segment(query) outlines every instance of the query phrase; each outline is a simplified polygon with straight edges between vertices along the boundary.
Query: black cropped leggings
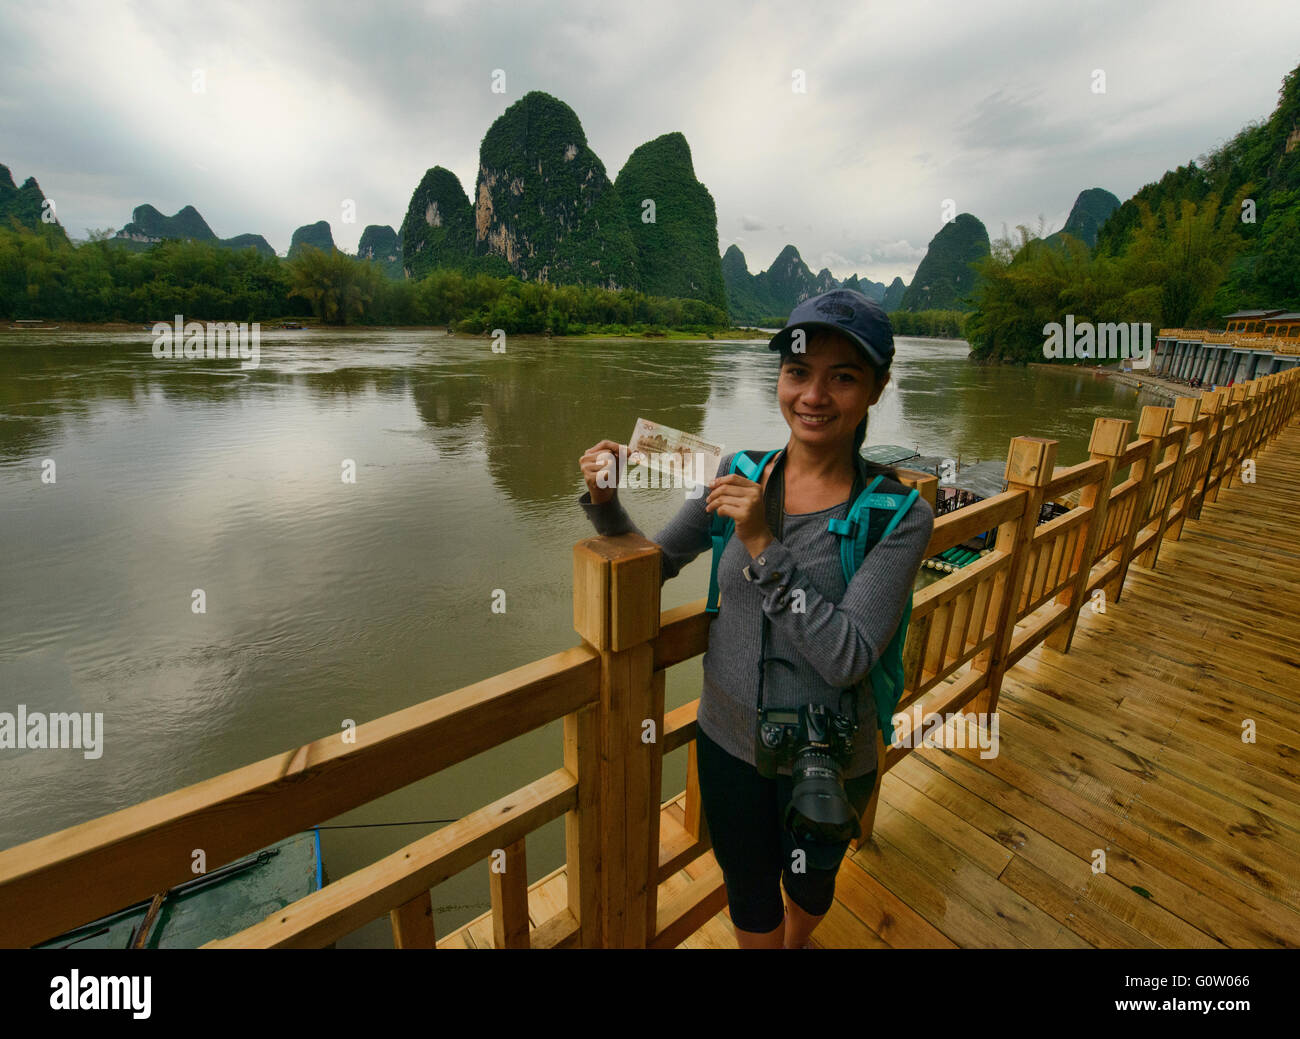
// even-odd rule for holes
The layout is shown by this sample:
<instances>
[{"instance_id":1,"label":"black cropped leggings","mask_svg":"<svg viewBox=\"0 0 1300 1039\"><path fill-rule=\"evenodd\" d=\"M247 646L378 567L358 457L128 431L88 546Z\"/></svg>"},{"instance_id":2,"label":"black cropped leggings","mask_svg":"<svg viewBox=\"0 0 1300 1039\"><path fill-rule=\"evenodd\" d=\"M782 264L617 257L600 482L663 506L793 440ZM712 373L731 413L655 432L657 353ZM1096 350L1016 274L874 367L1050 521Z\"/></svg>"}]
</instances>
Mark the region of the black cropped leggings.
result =
<instances>
[{"instance_id":1,"label":"black cropped leggings","mask_svg":"<svg viewBox=\"0 0 1300 1039\"><path fill-rule=\"evenodd\" d=\"M786 774L770 780L759 775L756 768L728 753L697 728L697 761L701 800L716 859L724 875L731 919L738 930L768 934L782 923L785 911L780 889L783 882L790 899L810 916L822 916L832 905L838 864L834 869L815 869L808 865L803 872L792 872L793 854L798 845L781 821L792 792L792 778ZM864 811L873 790L876 772L845 781L846 794L859 814ZM841 849L841 856L848 846L846 840Z\"/></svg>"}]
</instances>

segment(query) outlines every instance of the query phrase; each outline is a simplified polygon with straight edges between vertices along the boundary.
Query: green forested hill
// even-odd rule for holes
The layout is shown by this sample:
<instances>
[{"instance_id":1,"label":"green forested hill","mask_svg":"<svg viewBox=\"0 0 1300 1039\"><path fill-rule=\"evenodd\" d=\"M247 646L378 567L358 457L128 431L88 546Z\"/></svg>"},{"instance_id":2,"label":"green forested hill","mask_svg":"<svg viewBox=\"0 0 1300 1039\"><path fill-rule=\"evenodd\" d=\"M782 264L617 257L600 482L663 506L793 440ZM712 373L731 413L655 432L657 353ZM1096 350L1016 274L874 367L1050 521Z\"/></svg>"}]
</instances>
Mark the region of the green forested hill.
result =
<instances>
[{"instance_id":1,"label":"green forested hill","mask_svg":"<svg viewBox=\"0 0 1300 1039\"><path fill-rule=\"evenodd\" d=\"M794 245L787 245L767 270L755 275L749 273L744 255L733 243L721 259L728 300L728 307L733 320L753 323L780 318L781 322L799 302L838 287L852 289L877 302L888 312L897 309L906 287L899 277L889 286L852 275L841 283L826 268L813 276Z\"/></svg>"},{"instance_id":2,"label":"green forested hill","mask_svg":"<svg viewBox=\"0 0 1300 1039\"><path fill-rule=\"evenodd\" d=\"M651 295L673 298L694 298L724 308L728 305L718 247L716 208L711 194L696 178L687 141L681 133L673 131L635 148L613 183L636 248L641 291ZM653 221L649 221L646 200L653 201Z\"/></svg>"},{"instance_id":3,"label":"green forested hill","mask_svg":"<svg viewBox=\"0 0 1300 1039\"><path fill-rule=\"evenodd\" d=\"M293 233L288 254L288 259L295 259L301 252L303 247L308 245L327 253L336 249L329 223L325 219L310 225L305 225L296 229Z\"/></svg>"},{"instance_id":4,"label":"green forested hill","mask_svg":"<svg viewBox=\"0 0 1300 1039\"><path fill-rule=\"evenodd\" d=\"M1222 327L1224 315L1239 309L1273 307L1300 309L1300 71L1297 67L1284 77L1278 104L1268 120L1249 125L1221 147L1147 185L1115 210L1099 230L1094 251L1066 236L1064 248L1051 248L1022 226L1017 242L1002 238L982 265L976 310L965 326L975 359L1021 362L1043 359L1044 326L1072 314L1077 322L1149 323L1154 327Z\"/></svg>"},{"instance_id":5,"label":"green forested hill","mask_svg":"<svg viewBox=\"0 0 1300 1039\"><path fill-rule=\"evenodd\" d=\"M225 248L236 250L247 248L254 248L259 253L266 256L275 256L275 251L262 235L249 233L222 240L218 243Z\"/></svg>"},{"instance_id":6,"label":"green forested hill","mask_svg":"<svg viewBox=\"0 0 1300 1039\"><path fill-rule=\"evenodd\" d=\"M131 237L141 236L149 240L172 239L191 239L197 241L216 241L217 237L193 205L187 205L170 217L165 216L153 206L147 203L137 207L133 212L132 219L119 233L124 236Z\"/></svg>"},{"instance_id":7,"label":"green forested hill","mask_svg":"<svg viewBox=\"0 0 1300 1039\"><path fill-rule=\"evenodd\" d=\"M358 246L358 259L368 259L375 263L385 275L391 278L404 278L402 248L400 237L389 225L368 225L363 231Z\"/></svg>"},{"instance_id":8,"label":"green forested hill","mask_svg":"<svg viewBox=\"0 0 1300 1039\"><path fill-rule=\"evenodd\" d=\"M974 287L975 277L970 264L989 256L990 244L987 232L982 222L969 213L962 213L942 227L931 241L914 278L904 294L899 309L910 311L935 310L970 310L970 305L963 301Z\"/></svg>"},{"instance_id":9,"label":"green forested hill","mask_svg":"<svg viewBox=\"0 0 1300 1039\"><path fill-rule=\"evenodd\" d=\"M138 251L147 249L159 242L169 240L189 240L212 243L230 249L255 248L261 255L274 256L274 250L262 235L247 233L228 239L219 239L194 206L188 204L169 218L149 203L144 203L133 210L132 219L111 239L115 245Z\"/></svg>"},{"instance_id":10,"label":"green forested hill","mask_svg":"<svg viewBox=\"0 0 1300 1039\"><path fill-rule=\"evenodd\" d=\"M834 288L834 281L825 270L821 281L811 272L793 245L787 245L768 269L756 275L749 274L743 253L733 243L723 258L723 272L727 288L729 312L735 321L756 322L788 314L797 303L826 290L818 287L829 278Z\"/></svg>"},{"instance_id":11,"label":"green forested hill","mask_svg":"<svg viewBox=\"0 0 1300 1039\"><path fill-rule=\"evenodd\" d=\"M1186 206L1232 205L1235 218L1231 225L1241 248L1203 309L1204 320L1243 308L1300 307L1300 65L1284 77L1276 107L1268 119L1249 124L1223 146L1143 187L1117 210L1098 233L1098 252L1111 257L1120 256L1139 235L1143 206L1154 215L1157 233L1167 234Z\"/></svg>"},{"instance_id":12,"label":"green forested hill","mask_svg":"<svg viewBox=\"0 0 1300 1039\"><path fill-rule=\"evenodd\" d=\"M882 303L882 307L888 314L900 309L907 287L900 277L896 277L886 290Z\"/></svg>"},{"instance_id":13,"label":"green forested hill","mask_svg":"<svg viewBox=\"0 0 1300 1039\"><path fill-rule=\"evenodd\" d=\"M506 109L493 123L481 143L475 207L476 254L504 257L511 271L523 279L621 288L639 285L635 244L616 191L600 160L590 148L577 116L568 105L541 91L532 91Z\"/></svg>"},{"instance_id":14,"label":"green forested hill","mask_svg":"<svg viewBox=\"0 0 1300 1039\"><path fill-rule=\"evenodd\" d=\"M728 247L721 261L728 302L728 311L734 321L752 322L776 313L781 305L768 298L749 271L743 252L734 243Z\"/></svg>"},{"instance_id":15,"label":"green forested hill","mask_svg":"<svg viewBox=\"0 0 1300 1039\"><path fill-rule=\"evenodd\" d=\"M878 283L865 278L860 279L855 273L842 282L840 287L859 292L867 298L877 303L883 303L887 289L885 283Z\"/></svg>"},{"instance_id":16,"label":"green forested hill","mask_svg":"<svg viewBox=\"0 0 1300 1039\"><path fill-rule=\"evenodd\" d=\"M401 231L404 267L408 277L421 278L437 267L461 270L468 270L474 257L475 232L473 207L454 173L439 165L427 170L411 197Z\"/></svg>"},{"instance_id":17,"label":"green forested hill","mask_svg":"<svg viewBox=\"0 0 1300 1039\"><path fill-rule=\"evenodd\" d=\"M799 302L818 294L818 286L816 278L804 262L795 246L787 244L768 269L756 276L756 281L763 287L765 296L778 304L778 311L789 312Z\"/></svg>"},{"instance_id":18,"label":"green forested hill","mask_svg":"<svg viewBox=\"0 0 1300 1039\"><path fill-rule=\"evenodd\" d=\"M35 178L30 176L19 188L15 183L8 167L0 164L0 228L39 231L61 241L67 241L67 234L54 213L56 219L47 224L42 221L45 199L44 194Z\"/></svg>"},{"instance_id":19,"label":"green forested hill","mask_svg":"<svg viewBox=\"0 0 1300 1039\"><path fill-rule=\"evenodd\" d=\"M1082 191L1076 198L1065 224L1061 230L1047 237L1049 243L1059 241L1061 235L1071 234L1090 248L1095 246L1099 229L1121 204L1119 199L1110 192L1100 188L1092 188Z\"/></svg>"}]
</instances>

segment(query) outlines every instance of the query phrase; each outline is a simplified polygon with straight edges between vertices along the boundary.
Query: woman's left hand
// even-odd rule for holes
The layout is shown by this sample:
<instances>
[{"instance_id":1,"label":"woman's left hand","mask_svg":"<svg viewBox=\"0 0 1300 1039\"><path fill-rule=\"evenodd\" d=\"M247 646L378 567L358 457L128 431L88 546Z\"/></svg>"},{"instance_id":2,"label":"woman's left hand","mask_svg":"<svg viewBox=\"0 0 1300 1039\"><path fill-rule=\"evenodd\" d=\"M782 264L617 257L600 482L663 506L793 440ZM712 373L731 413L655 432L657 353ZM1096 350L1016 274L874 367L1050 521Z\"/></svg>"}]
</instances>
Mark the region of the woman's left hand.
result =
<instances>
[{"instance_id":1,"label":"woman's left hand","mask_svg":"<svg viewBox=\"0 0 1300 1039\"><path fill-rule=\"evenodd\" d=\"M734 473L712 479L708 485L711 489L706 502L706 512L715 512L734 521L736 535L742 542L752 558L756 557L775 539L766 521L762 490L761 485Z\"/></svg>"}]
</instances>

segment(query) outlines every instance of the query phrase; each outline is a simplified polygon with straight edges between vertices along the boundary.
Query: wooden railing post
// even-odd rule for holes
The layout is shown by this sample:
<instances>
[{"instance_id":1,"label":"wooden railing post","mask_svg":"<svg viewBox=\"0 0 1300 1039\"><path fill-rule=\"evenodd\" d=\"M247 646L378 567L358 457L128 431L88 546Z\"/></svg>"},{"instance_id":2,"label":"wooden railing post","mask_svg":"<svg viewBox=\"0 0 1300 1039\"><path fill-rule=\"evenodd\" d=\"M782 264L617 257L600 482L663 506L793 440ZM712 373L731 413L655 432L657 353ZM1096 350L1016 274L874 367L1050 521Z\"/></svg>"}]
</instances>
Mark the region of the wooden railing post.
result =
<instances>
[{"instance_id":1,"label":"wooden railing post","mask_svg":"<svg viewBox=\"0 0 1300 1039\"><path fill-rule=\"evenodd\" d=\"M1115 574L1105 587L1105 595L1107 603L1120 601L1128 568L1132 560L1136 537L1148 523L1155 470L1161 459L1163 442L1168 430L1172 413L1168 407L1148 406L1143 408L1139 422L1138 437L1151 441L1150 453L1130 466L1130 477L1139 481L1128 529L1122 543L1109 555L1119 563Z\"/></svg>"},{"instance_id":2,"label":"wooden railing post","mask_svg":"<svg viewBox=\"0 0 1300 1039\"><path fill-rule=\"evenodd\" d=\"M525 840L521 839L494 852L494 860L489 863L490 898L495 948L529 949L530 945L528 889Z\"/></svg>"},{"instance_id":3,"label":"wooden railing post","mask_svg":"<svg viewBox=\"0 0 1300 1039\"><path fill-rule=\"evenodd\" d=\"M1077 549L1075 564L1077 575L1073 586L1062 591L1055 601L1071 605L1069 622L1060 625L1047 636L1046 645L1064 654L1069 651L1097 552L1097 546L1104 530L1117 459L1127 446L1132 421L1100 417L1095 419L1089 445L1089 459L1105 461L1106 467L1098 483L1085 485L1080 492L1079 506L1093 509L1087 536Z\"/></svg>"},{"instance_id":4,"label":"wooden railing post","mask_svg":"<svg viewBox=\"0 0 1300 1039\"><path fill-rule=\"evenodd\" d=\"M1177 519L1169 524L1165 534L1172 540L1179 541L1184 523L1190 511L1192 499L1201 470L1205 463L1208 424L1199 416L1200 400L1194 397L1180 397L1174 402L1173 419L1176 426L1182 426L1187 430L1178 467L1175 471L1170 494L1167 498L1166 515L1182 501ZM1193 466L1192 471L1187 473L1186 486L1176 499L1172 492L1177 486L1177 481L1182 477L1185 466Z\"/></svg>"},{"instance_id":5,"label":"wooden railing post","mask_svg":"<svg viewBox=\"0 0 1300 1039\"><path fill-rule=\"evenodd\" d=\"M708 839L707 823L703 811L698 776L698 740L691 740L688 746L688 761L684 808L684 829L697 841L704 841Z\"/></svg>"},{"instance_id":6,"label":"wooden railing post","mask_svg":"<svg viewBox=\"0 0 1300 1039\"><path fill-rule=\"evenodd\" d=\"M601 948L603 934L601 917L600 876L601 848L600 791L601 771L599 708L591 705L564 717L564 766L578 781L578 808L565 813L566 877L569 910L579 923L580 931L579 943L582 948Z\"/></svg>"},{"instance_id":7,"label":"wooden railing post","mask_svg":"<svg viewBox=\"0 0 1300 1039\"><path fill-rule=\"evenodd\" d=\"M919 497L925 499L931 507L932 511L937 512L937 499L938 477L925 471L896 468L901 483L908 487L917 489Z\"/></svg>"},{"instance_id":8,"label":"wooden railing post","mask_svg":"<svg viewBox=\"0 0 1300 1039\"><path fill-rule=\"evenodd\" d=\"M1214 473L1218 454L1222 450L1221 435L1226 416L1222 407L1223 393L1220 389L1215 391L1202 393L1200 397L1200 409L1202 416L1210 418L1209 424L1205 431L1205 459L1202 464L1200 477L1189 501L1190 516L1199 520L1207 492Z\"/></svg>"},{"instance_id":9,"label":"wooden railing post","mask_svg":"<svg viewBox=\"0 0 1300 1039\"><path fill-rule=\"evenodd\" d=\"M1167 431L1160 439L1161 457L1152 471L1151 498L1148 512L1155 524L1155 538L1138 559L1140 565L1149 569L1155 568L1166 526L1169 508L1190 436L1190 431L1184 423L1181 436L1177 435L1176 426L1178 412L1177 401L1174 409L1166 409L1170 415ZM1156 468L1171 463L1163 477L1158 476ZM1196 402L1193 398L1178 398L1190 402L1194 409Z\"/></svg>"},{"instance_id":10,"label":"wooden railing post","mask_svg":"<svg viewBox=\"0 0 1300 1039\"><path fill-rule=\"evenodd\" d=\"M1264 400L1262 395L1263 385L1259 380L1252 380L1246 387L1249 412L1246 435L1246 443L1243 449L1243 456L1251 456L1257 449L1260 442L1259 430Z\"/></svg>"},{"instance_id":11,"label":"wooden railing post","mask_svg":"<svg viewBox=\"0 0 1300 1039\"><path fill-rule=\"evenodd\" d=\"M390 921L395 949L436 949L436 937L430 891L426 890L413 899L390 911Z\"/></svg>"},{"instance_id":12,"label":"wooden railing post","mask_svg":"<svg viewBox=\"0 0 1300 1039\"><path fill-rule=\"evenodd\" d=\"M1221 456L1221 470L1212 487L1212 500L1217 501L1220 490L1225 484L1230 487L1233 474L1237 468L1243 455L1244 445L1245 421L1249 413L1246 397L1246 387L1241 383L1229 388L1228 405L1228 419L1225 425L1224 444Z\"/></svg>"},{"instance_id":13,"label":"wooden railing post","mask_svg":"<svg viewBox=\"0 0 1300 1039\"><path fill-rule=\"evenodd\" d=\"M574 628L601 656L601 691L597 724L600 735L600 864L598 868L602 946L608 948L645 948L653 935L650 905L657 890L659 789L653 788L662 749L662 678L656 684L651 641L660 631L660 548L637 534L586 539L574 547ZM653 742L643 742L643 734L653 733Z\"/></svg>"},{"instance_id":14,"label":"wooden railing post","mask_svg":"<svg viewBox=\"0 0 1300 1039\"><path fill-rule=\"evenodd\" d=\"M1010 552L1011 561L993 594L999 596L996 625L992 647L972 659L972 668L988 672L987 686L971 700L972 713L990 715L995 712L1007 655L1010 650L1022 595L1027 560L1033 548L1032 541L1043 499L1043 487L1053 476L1058 441L1034 437L1015 437L1010 444L1006 469L1007 490L1024 490L1028 497L1021 518L999 525L995 539L995 549Z\"/></svg>"}]
</instances>

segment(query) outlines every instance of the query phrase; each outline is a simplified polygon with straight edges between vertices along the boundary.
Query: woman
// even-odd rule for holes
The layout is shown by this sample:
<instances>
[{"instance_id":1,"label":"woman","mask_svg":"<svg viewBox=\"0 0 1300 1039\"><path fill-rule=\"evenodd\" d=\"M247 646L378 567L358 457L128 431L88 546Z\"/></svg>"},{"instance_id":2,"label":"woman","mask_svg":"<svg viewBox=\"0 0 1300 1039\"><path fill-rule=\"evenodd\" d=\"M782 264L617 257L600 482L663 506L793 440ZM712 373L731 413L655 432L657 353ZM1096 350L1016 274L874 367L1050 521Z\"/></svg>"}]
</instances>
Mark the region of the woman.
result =
<instances>
[{"instance_id":1,"label":"woman","mask_svg":"<svg viewBox=\"0 0 1300 1039\"><path fill-rule=\"evenodd\" d=\"M884 474L878 493L906 494L894 471L861 459L869 410L887 384L894 350L889 319L877 305L850 290L835 290L800 304L768 346L781 354L777 401L791 434L785 449L766 466L760 484L730 472L732 454L723 458L706 496L689 499L674 519L651 539L663 549L663 581L711 547L710 524L714 513L735 520L735 533L722 553L718 573L721 609L711 622L698 717L698 762L701 799L715 855L724 875L735 936L741 948L802 948L833 902L835 876L848 844L814 844L791 833L782 822L792 792L789 774L763 779L755 765L755 736L759 705L792 708L818 703L840 711L843 691L856 686L878 660L897 627L933 528L933 510L918 499L890 535L873 546L847 587L839 559L839 538L827 529L829 519L842 519L870 476ZM599 534L640 533L617 499L619 444L605 439L581 455L580 464L588 490L579 500ZM860 815L870 798L876 775L876 710L865 683L851 695L858 722L852 759L843 771L845 792Z\"/></svg>"}]
</instances>

